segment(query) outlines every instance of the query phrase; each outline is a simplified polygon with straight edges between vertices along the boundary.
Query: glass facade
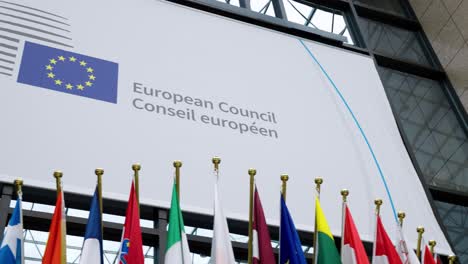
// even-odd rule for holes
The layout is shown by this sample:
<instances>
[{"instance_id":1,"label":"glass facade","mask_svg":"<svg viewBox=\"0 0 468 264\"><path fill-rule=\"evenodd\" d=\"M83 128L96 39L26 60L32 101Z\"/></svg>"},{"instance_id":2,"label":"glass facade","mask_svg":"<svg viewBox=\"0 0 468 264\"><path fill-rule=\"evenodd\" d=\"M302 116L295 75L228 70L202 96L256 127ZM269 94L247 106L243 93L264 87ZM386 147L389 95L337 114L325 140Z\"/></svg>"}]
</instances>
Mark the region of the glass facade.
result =
<instances>
[{"instance_id":1,"label":"glass facade","mask_svg":"<svg viewBox=\"0 0 468 264\"><path fill-rule=\"evenodd\" d=\"M446 96L452 88L442 68L436 63L437 59L422 31L413 18L408 0L356 0L350 1L294 0L164 0L169 2L212 5L210 11L216 13L219 6L229 5L229 11L223 10L222 14L229 16L229 12L234 12L237 16L230 16L241 20L244 13L231 10L249 11L260 19L268 17L272 21L279 21L295 30L286 33L303 37L313 29L335 40L346 36L345 44L336 46L353 50L380 58L375 60L388 98L408 149L424 183L430 191L436 188L452 195L468 198L468 147L466 122L461 122L466 117L459 114L457 98ZM468 263L468 207L454 204L442 195L438 195L434 205L448 238L460 260L459 263ZM47 230L25 230L26 263L39 263L45 248ZM68 236L68 263L78 263L81 245L83 241L82 237ZM114 263L119 245L116 241L105 240L104 244L105 252L105 263ZM144 263L160 263L158 258L164 254L152 245L147 245L144 250L146 259ZM186 232L199 239L211 237L213 231L198 227L187 227ZM25 211L52 213L54 207L35 203L25 203ZM205 245L198 249L202 254L192 254L193 263L209 263L209 248ZM69 208L66 215L84 219L89 214L85 211ZM106 222L122 224L124 220L122 216L112 215L103 215ZM243 244L234 248L245 250L246 236L233 234L232 239ZM142 226L152 228L156 221L142 220ZM305 252L312 253L313 249L309 247L304 247ZM259 25L278 29L274 26L258 23ZM243 21L256 24L250 18ZM414 26L405 26L408 21L412 22ZM272 242L273 247L278 248L277 242Z\"/></svg>"}]
</instances>

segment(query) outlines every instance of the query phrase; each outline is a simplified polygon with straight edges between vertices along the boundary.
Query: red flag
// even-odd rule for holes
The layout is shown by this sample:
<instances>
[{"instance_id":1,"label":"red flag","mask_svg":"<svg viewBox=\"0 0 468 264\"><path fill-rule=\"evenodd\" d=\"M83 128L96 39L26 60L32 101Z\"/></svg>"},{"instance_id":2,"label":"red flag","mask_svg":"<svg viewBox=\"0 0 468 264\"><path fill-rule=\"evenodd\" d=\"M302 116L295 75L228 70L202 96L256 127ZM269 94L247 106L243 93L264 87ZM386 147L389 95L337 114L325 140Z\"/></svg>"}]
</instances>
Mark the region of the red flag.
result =
<instances>
[{"instance_id":1,"label":"red flag","mask_svg":"<svg viewBox=\"0 0 468 264\"><path fill-rule=\"evenodd\" d=\"M57 196L56 204L50 227L49 234L44 255L42 261L43 264L66 264L66 226L65 209L63 191L60 190Z\"/></svg>"},{"instance_id":2,"label":"red flag","mask_svg":"<svg viewBox=\"0 0 468 264\"><path fill-rule=\"evenodd\" d=\"M374 249L373 264L378 264L382 263L391 264L403 264L392 242L384 228L379 215L378 217L377 215L376 238L374 245Z\"/></svg>"},{"instance_id":3,"label":"red flag","mask_svg":"<svg viewBox=\"0 0 468 264\"><path fill-rule=\"evenodd\" d=\"M271 245L271 241L263 210L257 189L255 187L254 198L253 226L252 248L253 250L253 264L266 264L275 263L276 261L274 257L273 252Z\"/></svg>"},{"instance_id":4,"label":"red flag","mask_svg":"<svg viewBox=\"0 0 468 264\"><path fill-rule=\"evenodd\" d=\"M120 251L119 252L119 264L144 264L144 258L142 244L142 239L139 214L139 207L136 196L135 192L134 183L132 182L128 204L126 212L126 217L124 225Z\"/></svg>"},{"instance_id":5,"label":"red flag","mask_svg":"<svg viewBox=\"0 0 468 264\"><path fill-rule=\"evenodd\" d=\"M435 260L436 264L443 264L443 263L439 255L437 254L435 254Z\"/></svg>"},{"instance_id":6,"label":"red flag","mask_svg":"<svg viewBox=\"0 0 468 264\"><path fill-rule=\"evenodd\" d=\"M349 209L345 202L344 207L345 207L344 214L343 242L341 253L342 263L345 264L369 264L368 258L362 242L359 235L353 219Z\"/></svg>"},{"instance_id":7,"label":"red flag","mask_svg":"<svg viewBox=\"0 0 468 264\"><path fill-rule=\"evenodd\" d=\"M436 263L432 254L428 246L426 245L423 252L422 259L422 263L420 264L436 264Z\"/></svg>"}]
</instances>

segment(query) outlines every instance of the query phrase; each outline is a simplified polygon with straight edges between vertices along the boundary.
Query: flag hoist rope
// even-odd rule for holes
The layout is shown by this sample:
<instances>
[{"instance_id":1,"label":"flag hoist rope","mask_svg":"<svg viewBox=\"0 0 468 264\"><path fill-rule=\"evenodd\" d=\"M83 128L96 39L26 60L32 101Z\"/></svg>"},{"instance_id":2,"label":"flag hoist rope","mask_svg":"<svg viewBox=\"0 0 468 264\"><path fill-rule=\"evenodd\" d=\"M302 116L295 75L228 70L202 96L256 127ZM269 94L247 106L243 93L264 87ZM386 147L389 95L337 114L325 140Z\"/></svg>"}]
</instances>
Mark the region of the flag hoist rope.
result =
<instances>
[{"instance_id":1,"label":"flag hoist rope","mask_svg":"<svg viewBox=\"0 0 468 264\"><path fill-rule=\"evenodd\" d=\"M379 173L381 179L383 183L389 199L395 220L398 223L397 215L391 194L385 178L383 172L372 147L366 135L357 118L346 100L340 90L329 75L322 65L315 56L312 52L305 44L301 39L297 39L302 45L313 60L319 67L322 72L326 77L343 103L350 114L359 131L365 142L369 150L375 164Z\"/></svg>"}]
</instances>

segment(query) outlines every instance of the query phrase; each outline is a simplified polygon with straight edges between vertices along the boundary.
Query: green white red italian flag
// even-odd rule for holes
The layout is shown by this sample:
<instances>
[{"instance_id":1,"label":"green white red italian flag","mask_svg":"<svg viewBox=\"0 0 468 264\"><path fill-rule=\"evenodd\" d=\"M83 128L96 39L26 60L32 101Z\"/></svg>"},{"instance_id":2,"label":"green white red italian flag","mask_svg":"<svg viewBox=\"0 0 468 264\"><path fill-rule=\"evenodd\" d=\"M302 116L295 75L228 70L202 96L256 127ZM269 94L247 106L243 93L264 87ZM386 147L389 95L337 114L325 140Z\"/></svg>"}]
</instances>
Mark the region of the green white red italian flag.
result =
<instances>
[{"instance_id":1,"label":"green white red italian flag","mask_svg":"<svg viewBox=\"0 0 468 264\"><path fill-rule=\"evenodd\" d=\"M169 224L167 242L166 252L165 257L165 263L170 264L191 264L190 252L184 227L183 219L178 200L177 196L177 192L175 182L174 184L172 194L171 206L169 214Z\"/></svg>"}]
</instances>

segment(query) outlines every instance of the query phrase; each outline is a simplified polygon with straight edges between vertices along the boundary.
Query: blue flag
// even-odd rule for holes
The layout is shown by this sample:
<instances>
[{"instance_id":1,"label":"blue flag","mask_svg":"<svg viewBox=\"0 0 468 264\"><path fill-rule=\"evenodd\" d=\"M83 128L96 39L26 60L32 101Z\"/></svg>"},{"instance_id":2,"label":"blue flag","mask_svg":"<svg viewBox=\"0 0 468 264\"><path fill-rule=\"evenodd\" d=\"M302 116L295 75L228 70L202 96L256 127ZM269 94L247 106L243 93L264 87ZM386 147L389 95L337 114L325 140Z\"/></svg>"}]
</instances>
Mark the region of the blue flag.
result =
<instances>
[{"instance_id":1,"label":"blue flag","mask_svg":"<svg viewBox=\"0 0 468 264\"><path fill-rule=\"evenodd\" d=\"M98 188L96 188L91 204L90 212L86 229L84 240L83 247L80 259L80 264L87 264L91 263L98 264L103 264L103 252L102 229L102 220L100 204L98 197Z\"/></svg>"},{"instance_id":2,"label":"blue flag","mask_svg":"<svg viewBox=\"0 0 468 264\"><path fill-rule=\"evenodd\" d=\"M18 77L18 82L34 86L75 95L81 96L113 103L117 103L118 64L113 62L103 60L76 53L37 44L25 41L25 45Z\"/></svg>"},{"instance_id":3,"label":"blue flag","mask_svg":"<svg viewBox=\"0 0 468 264\"><path fill-rule=\"evenodd\" d=\"M0 264L23 264L23 231L22 214L21 197L18 197L17 203L14 210L11 218L5 231L4 235L3 240L0 246Z\"/></svg>"},{"instance_id":4,"label":"blue flag","mask_svg":"<svg viewBox=\"0 0 468 264\"><path fill-rule=\"evenodd\" d=\"M281 211L280 234L280 264L286 264L284 263L293 264L307 264L302 249L300 240L293 222L285 202L281 195Z\"/></svg>"}]
</instances>

